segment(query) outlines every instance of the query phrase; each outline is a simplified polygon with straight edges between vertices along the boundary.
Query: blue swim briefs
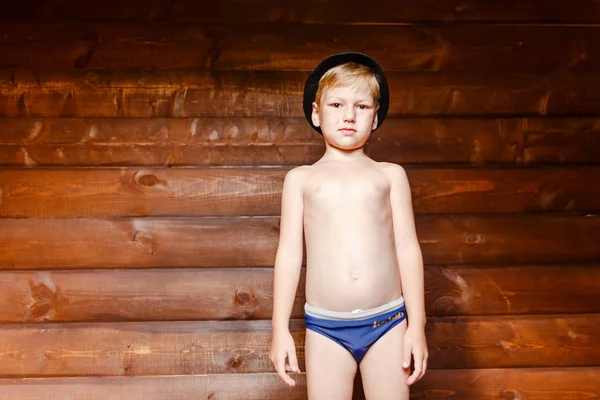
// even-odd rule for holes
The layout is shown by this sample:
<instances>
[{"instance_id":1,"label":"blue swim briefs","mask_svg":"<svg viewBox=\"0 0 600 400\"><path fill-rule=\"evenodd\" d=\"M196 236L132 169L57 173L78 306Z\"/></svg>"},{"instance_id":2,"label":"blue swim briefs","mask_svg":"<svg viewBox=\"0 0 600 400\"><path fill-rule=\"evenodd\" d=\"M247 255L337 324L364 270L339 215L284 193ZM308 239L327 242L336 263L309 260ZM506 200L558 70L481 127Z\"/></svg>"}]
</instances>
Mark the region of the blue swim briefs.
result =
<instances>
[{"instance_id":1,"label":"blue swim briefs","mask_svg":"<svg viewBox=\"0 0 600 400\"><path fill-rule=\"evenodd\" d=\"M373 309L365 310L359 310L349 313L323 310L305 303L305 318L306 328L323 335L338 343L352 354L357 363L360 363L369 348L380 338L395 326L403 321L406 317L406 310L403 298L398 299Z\"/></svg>"}]
</instances>

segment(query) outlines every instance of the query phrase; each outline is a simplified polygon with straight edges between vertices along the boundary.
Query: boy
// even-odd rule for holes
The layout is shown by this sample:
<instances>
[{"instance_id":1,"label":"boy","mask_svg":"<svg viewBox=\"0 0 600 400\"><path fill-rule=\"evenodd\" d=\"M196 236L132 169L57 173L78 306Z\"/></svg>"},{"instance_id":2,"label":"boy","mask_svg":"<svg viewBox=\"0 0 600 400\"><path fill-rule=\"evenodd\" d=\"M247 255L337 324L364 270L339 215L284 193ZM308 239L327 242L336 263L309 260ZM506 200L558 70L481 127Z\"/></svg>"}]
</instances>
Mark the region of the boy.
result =
<instances>
[{"instance_id":1,"label":"boy","mask_svg":"<svg viewBox=\"0 0 600 400\"><path fill-rule=\"evenodd\" d=\"M366 399L408 399L410 385L422 377L426 370L427 348L424 331L425 321L422 254L416 236L409 184L404 169L396 164L374 161L364 154L364 146L371 133L379 127L387 115L389 92L385 74L375 60L361 53L340 53L325 58L309 76L304 89L304 111L309 124L323 136L326 146L324 156L313 164L294 168L287 173L283 183L280 234L274 269L273 335L270 356L280 377L291 387L296 383L286 372L299 372L294 342L289 330L289 319L300 275L303 255L303 234L305 235L307 259L305 316L306 326L305 352L308 396L311 400L334 400L351 399L355 373L360 368ZM414 361L414 373L409 376L411 354Z\"/></svg>"}]
</instances>

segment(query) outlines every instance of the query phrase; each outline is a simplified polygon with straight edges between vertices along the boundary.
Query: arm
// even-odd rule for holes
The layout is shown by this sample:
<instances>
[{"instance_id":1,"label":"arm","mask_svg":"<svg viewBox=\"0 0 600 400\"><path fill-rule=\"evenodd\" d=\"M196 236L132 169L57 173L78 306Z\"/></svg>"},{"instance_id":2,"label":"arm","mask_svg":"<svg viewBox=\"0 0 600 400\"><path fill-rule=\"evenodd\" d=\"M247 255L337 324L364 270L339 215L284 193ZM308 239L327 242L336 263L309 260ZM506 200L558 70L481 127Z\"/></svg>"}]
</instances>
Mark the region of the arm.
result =
<instances>
[{"instance_id":1,"label":"arm","mask_svg":"<svg viewBox=\"0 0 600 400\"><path fill-rule=\"evenodd\" d=\"M424 330L426 319L424 301L424 279L422 254L416 233L409 182L405 171L400 165L390 164L388 170L391 181L390 199L392 211L396 250L408 318L408 327L404 340L404 367L409 369L411 353L414 358L415 370L409 378L408 383L412 384L422 377L425 373L428 354Z\"/></svg>"},{"instance_id":2,"label":"arm","mask_svg":"<svg viewBox=\"0 0 600 400\"><path fill-rule=\"evenodd\" d=\"M293 339L289 331L289 321L299 281L303 257L303 204L302 189L303 171L301 167L290 170L286 175L283 186L281 204L280 237L275 260L274 271L274 292L272 326L273 336L270 355L279 375L288 385L292 386L296 383L288 376L285 370L299 372ZM286 355L289 360L289 364L285 365Z\"/></svg>"}]
</instances>

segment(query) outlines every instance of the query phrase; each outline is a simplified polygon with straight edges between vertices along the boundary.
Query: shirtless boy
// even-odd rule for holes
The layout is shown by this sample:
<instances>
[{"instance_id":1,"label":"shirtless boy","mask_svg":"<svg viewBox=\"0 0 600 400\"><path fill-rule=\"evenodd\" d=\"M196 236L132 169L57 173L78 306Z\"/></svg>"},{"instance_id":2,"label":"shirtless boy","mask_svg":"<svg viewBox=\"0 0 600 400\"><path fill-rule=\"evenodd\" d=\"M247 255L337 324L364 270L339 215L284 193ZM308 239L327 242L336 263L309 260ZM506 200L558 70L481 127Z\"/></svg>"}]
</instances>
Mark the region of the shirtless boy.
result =
<instances>
[{"instance_id":1,"label":"shirtless boy","mask_svg":"<svg viewBox=\"0 0 600 400\"><path fill-rule=\"evenodd\" d=\"M292 169L287 173L283 183L280 234L274 270L273 334L270 357L281 379L292 387L295 383L288 373L299 371L294 342L289 330L289 320L301 271L303 256L303 233L306 244L306 293L305 316L306 325L305 356L309 400L351 400L355 373L360 368L366 398L370 400L409 399L409 386L422 377L426 370L427 348L424 331L425 323L423 271L422 255L416 235L409 183L404 169L397 164L374 161L364 153L365 142L385 119L389 102L389 90L384 72L374 59L359 53L340 53L328 57L319 64L308 78L304 93L304 111L310 125L323 135L327 151L317 162ZM414 372L410 374L411 356L414 362Z\"/></svg>"}]
</instances>

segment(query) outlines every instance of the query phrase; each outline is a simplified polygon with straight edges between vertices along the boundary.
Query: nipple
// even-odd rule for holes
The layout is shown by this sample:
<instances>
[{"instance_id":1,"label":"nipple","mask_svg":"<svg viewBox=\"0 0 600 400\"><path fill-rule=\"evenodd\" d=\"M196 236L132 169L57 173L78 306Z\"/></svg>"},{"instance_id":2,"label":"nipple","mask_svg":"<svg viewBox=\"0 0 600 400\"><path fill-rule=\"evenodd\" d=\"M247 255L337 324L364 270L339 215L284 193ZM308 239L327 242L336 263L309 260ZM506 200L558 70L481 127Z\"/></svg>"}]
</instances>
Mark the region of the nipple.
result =
<instances>
[{"instance_id":1,"label":"nipple","mask_svg":"<svg viewBox=\"0 0 600 400\"><path fill-rule=\"evenodd\" d=\"M352 273L352 275L351 275L353 280L357 280L359 277L359 275L357 271L355 269Z\"/></svg>"}]
</instances>

